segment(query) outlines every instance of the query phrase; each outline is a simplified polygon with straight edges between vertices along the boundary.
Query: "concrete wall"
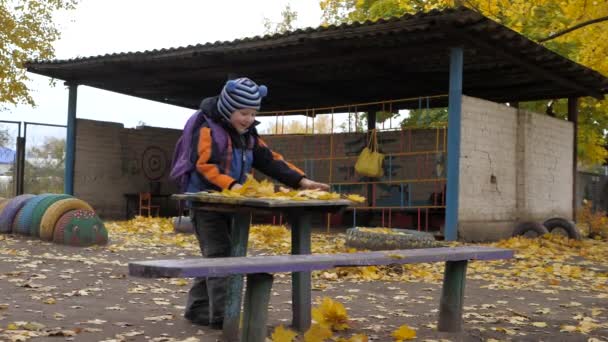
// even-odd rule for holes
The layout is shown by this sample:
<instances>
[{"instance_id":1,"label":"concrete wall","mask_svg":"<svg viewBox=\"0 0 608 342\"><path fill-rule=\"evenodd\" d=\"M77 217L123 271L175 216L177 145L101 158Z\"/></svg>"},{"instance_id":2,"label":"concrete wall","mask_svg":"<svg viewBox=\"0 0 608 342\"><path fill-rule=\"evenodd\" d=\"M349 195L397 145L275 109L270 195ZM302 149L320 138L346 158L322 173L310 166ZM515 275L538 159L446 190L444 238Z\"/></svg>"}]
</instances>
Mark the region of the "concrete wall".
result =
<instances>
[{"instance_id":1,"label":"concrete wall","mask_svg":"<svg viewBox=\"0 0 608 342\"><path fill-rule=\"evenodd\" d=\"M466 240L493 240L509 236L518 221L527 220L541 221L552 216L558 216L570 219L572 215L572 124L566 121L475 98L464 96L462 104L462 113L459 206L459 236Z\"/></svg>"},{"instance_id":2,"label":"concrete wall","mask_svg":"<svg viewBox=\"0 0 608 342\"><path fill-rule=\"evenodd\" d=\"M99 215L105 218L125 218L126 200L123 194L151 191L150 178L160 177L160 192L164 194L173 193L177 191L176 187L167 180L173 149L181 131L177 130L146 127L139 129L125 129L122 124L78 119L76 129L75 177L74 182L75 196L88 202L98 211Z\"/></svg>"}]
</instances>

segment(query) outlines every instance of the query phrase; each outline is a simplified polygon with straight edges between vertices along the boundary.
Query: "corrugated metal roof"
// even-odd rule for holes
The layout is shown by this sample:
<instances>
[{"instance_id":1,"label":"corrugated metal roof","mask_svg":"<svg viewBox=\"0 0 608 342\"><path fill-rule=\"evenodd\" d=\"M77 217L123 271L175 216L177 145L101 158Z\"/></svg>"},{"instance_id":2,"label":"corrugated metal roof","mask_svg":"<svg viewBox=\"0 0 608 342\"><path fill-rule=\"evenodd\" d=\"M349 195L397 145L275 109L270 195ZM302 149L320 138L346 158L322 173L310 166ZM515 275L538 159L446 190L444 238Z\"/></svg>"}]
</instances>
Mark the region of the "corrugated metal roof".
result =
<instances>
[{"instance_id":1,"label":"corrugated metal roof","mask_svg":"<svg viewBox=\"0 0 608 342\"><path fill-rule=\"evenodd\" d=\"M246 75L271 88L264 105L265 110L304 108L396 98L441 94L447 92L450 48L458 45L465 49L463 90L465 94L502 102L591 95L598 97L608 91L608 80L600 74L563 57L470 9L460 8L411 15L385 20L297 30L293 32L165 49L104 55L64 60L32 61L26 64L28 71L76 83L181 106L196 108L201 98L217 94L229 75Z\"/></svg>"}]
</instances>

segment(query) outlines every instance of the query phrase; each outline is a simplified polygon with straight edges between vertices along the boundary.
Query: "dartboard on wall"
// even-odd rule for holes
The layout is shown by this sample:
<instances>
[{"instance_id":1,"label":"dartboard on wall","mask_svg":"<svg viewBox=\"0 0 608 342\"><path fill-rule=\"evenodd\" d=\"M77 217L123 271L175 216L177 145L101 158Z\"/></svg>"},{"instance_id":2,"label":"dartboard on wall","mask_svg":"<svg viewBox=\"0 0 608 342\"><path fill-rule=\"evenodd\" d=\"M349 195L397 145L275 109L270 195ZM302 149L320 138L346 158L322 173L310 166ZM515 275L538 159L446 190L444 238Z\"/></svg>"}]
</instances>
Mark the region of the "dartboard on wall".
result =
<instances>
[{"instance_id":1,"label":"dartboard on wall","mask_svg":"<svg viewBox=\"0 0 608 342\"><path fill-rule=\"evenodd\" d=\"M150 146L146 148L142 155L142 169L144 174L148 180L155 181L161 179L165 174L167 170L168 164L167 155L165 151L161 148L156 146Z\"/></svg>"}]
</instances>

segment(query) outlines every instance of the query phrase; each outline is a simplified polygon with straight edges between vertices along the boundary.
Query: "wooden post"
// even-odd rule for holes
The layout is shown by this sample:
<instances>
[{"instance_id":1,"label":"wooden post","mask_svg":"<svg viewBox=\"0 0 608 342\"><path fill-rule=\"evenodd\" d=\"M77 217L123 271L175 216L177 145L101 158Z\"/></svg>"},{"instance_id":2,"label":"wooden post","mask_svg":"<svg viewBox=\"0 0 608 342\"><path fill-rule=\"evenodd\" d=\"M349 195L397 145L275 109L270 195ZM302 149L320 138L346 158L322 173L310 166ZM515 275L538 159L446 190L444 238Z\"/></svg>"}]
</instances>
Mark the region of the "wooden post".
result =
<instances>
[{"instance_id":1,"label":"wooden post","mask_svg":"<svg viewBox=\"0 0 608 342\"><path fill-rule=\"evenodd\" d=\"M293 316L292 325L297 331L304 332L309 329L311 322L311 272L294 272L292 275L292 308ZM305 254L311 254L311 213L302 210L291 211L288 216L288 221L291 225L292 243L292 255Z\"/></svg>"},{"instance_id":2,"label":"wooden post","mask_svg":"<svg viewBox=\"0 0 608 342\"><path fill-rule=\"evenodd\" d=\"M243 324L243 329L241 333L241 342L262 342L266 341L267 327L268 308L273 280L272 274L260 273L258 274L251 274L247 276L247 286L245 296Z\"/></svg>"},{"instance_id":3,"label":"wooden post","mask_svg":"<svg viewBox=\"0 0 608 342\"><path fill-rule=\"evenodd\" d=\"M572 168L572 182L573 186L572 191L572 220L576 221L576 213L577 205L576 200L577 196L576 192L577 170L577 164L578 160L577 155L578 144L577 142L578 120L578 98L572 97L568 99L568 121L573 122L573 146L572 159L573 163Z\"/></svg>"},{"instance_id":4,"label":"wooden post","mask_svg":"<svg viewBox=\"0 0 608 342\"><path fill-rule=\"evenodd\" d=\"M223 329L224 337L228 342L239 341L239 332L241 305L241 301L243 285L243 275L232 275L229 280L226 297L226 305ZM231 228L231 257L246 256L250 223L250 213L236 213L233 218Z\"/></svg>"},{"instance_id":5,"label":"wooden post","mask_svg":"<svg viewBox=\"0 0 608 342\"><path fill-rule=\"evenodd\" d=\"M440 303L438 329L441 332L458 332L462 331L462 315L464 296L464 292L466 280L466 272L468 260L461 261L447 261L445 267L443 285Z\"/></svg>"}]
</instances>

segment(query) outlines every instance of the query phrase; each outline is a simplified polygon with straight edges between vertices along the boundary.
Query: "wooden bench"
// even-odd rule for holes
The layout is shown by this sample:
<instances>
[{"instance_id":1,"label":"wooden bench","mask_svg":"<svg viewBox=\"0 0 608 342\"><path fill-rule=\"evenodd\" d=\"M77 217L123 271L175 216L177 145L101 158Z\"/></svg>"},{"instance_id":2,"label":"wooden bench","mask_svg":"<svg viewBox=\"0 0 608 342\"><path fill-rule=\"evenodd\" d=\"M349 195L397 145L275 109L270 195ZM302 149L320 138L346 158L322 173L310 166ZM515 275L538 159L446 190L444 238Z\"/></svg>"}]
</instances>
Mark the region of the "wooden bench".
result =
<instances>
[{"instance_id":1,"label":"wooden bench","mask_svg":"<svg viewBox=\"0 0 608 342\"><path fill-rule=\"evenodd\" d=\"M457 332L462 330L462 313L467 264L469 260L492 260L513 258L513 250L488 247L468 246L466 247L454 247L333 254L236 257L208 259L203 258L142 261L129 263L129 275L148 278L169 278L247 275L247 281L241 335L241 342L252 342L265 341L267 332L267 313L274 273L322 270L345 266L363 266L397 264L408 264L434 262L446 262L441 296L440 301L438 331ZM308 292L308 298L312 295Z\"/></svg>"}]
</instances>

